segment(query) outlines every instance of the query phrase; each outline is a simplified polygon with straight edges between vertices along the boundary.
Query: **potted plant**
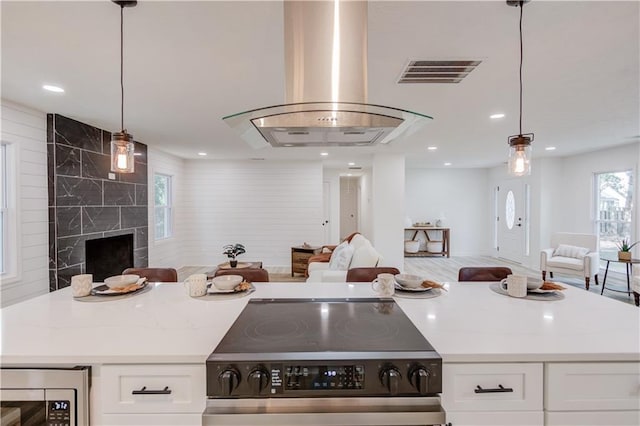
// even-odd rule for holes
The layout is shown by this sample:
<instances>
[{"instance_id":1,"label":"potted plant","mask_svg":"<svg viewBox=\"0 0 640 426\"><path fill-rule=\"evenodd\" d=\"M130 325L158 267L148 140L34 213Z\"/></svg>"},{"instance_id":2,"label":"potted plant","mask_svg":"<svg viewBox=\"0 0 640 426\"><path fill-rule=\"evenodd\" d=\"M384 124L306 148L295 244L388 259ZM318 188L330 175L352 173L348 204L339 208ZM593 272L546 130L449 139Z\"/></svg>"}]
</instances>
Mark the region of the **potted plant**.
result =
<instances>
[{"instance_id":1,"label":"potted plant","mask_svg":"<svg viewBox=\"0 0 640 426\"><path fill-rule=\"evenodd\" d=\"M245 247L239 243L234 244L229 244L224 246L223 249L224 250L222 254L226 255L230 259L229 263L231 267L237 267L237 262L236 257L246 252Z\"/></svg>"},{"instance_id":2,"label":"potted plant","mask_svg":"<svg viewBox=\"0 0 640 426\"><path fill-rule=\"evenodd\" d=\"M628 239L624 238L621 242L616 243L619 250L618 252L618 256L619 260L624 260L629 261L632 259L632 255L631 250L637 243L638 245L638 241L634 242L635 243L630 244Z\"/></svg>"}]
</instances>

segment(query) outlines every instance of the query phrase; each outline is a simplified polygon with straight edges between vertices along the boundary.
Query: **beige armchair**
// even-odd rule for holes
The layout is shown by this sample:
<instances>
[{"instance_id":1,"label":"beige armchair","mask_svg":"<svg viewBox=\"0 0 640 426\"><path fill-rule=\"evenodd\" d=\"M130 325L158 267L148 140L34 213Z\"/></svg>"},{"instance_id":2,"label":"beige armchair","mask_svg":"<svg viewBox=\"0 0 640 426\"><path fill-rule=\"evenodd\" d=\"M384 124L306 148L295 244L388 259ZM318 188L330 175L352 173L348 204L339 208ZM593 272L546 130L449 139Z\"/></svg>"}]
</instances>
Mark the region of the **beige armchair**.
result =
<instances>
[{"instance_id":1,"label":"beige armchair","mask_svg":"<svg viewBox=\"0 0 640 426\"><path fill-rule=\"evenodd\" d=\"M551 279L555 273L580 276L585 278L585 286L588 291L591 277L594 277L596 285L598 285L599 260L599 255L597 245L597 236L592 234L564 233L554 233L551 238L551 248L541 250L540 265L542 273L542 279L546 280L546 273L549 272Z\"/></svg>"}]
</instances>

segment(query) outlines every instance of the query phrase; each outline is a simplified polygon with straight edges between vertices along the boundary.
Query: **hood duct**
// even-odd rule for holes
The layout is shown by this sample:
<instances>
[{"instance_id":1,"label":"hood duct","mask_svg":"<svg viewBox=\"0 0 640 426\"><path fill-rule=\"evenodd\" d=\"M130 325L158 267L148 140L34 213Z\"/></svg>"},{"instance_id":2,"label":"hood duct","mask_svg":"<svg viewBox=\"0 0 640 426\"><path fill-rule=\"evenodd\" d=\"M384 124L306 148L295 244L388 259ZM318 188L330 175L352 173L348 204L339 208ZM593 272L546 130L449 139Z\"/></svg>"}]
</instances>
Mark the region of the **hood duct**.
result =
<instances>
[{"instance_id":1,"label":"hood duct","mask_svg":"<svg viewBox=\"0 0 640 426\"><path fill-rule=\"evenodd\" d=\"M286 103L252 110L224 117L223 120L254 148L269 146L277 147L344 146L369 146L381 143L387 143L399 137L411 134L432 117L400 109L367 103L367 1L284 1L285 75Z\"/></svg>"}]
</instances>

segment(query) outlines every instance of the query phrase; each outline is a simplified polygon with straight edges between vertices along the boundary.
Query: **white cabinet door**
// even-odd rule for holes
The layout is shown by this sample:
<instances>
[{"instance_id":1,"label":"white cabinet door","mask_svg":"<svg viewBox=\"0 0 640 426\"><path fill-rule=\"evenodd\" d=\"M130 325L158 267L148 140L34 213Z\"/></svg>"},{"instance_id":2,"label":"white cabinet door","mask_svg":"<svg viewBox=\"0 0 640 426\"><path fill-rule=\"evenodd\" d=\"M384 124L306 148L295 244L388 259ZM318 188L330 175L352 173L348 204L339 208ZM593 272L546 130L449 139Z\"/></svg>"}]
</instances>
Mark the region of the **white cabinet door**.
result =
<instances>
[{"instance_id":1,"label":"white cabinet door","mask_svg":"<svg viewBox=\"0 0 640 426\"><path fill-rule=\"evenodd\" d=\"M515 411L499 412L488 412L446 412L446 418L447 424L454 426L544 426L544 415L542 411L522 412Z\"/></svg>"},{"instance_id":2,"label":"white cabinet door","mask_svg":"<svg viewBox=\"0 0 640 426\"><path fill-rule=\"evenodd\" d=\"M546 364L545 371L546 384L545 395L545 410L550 411L573 411L640 410L640 363L628 362L621 362L617 363L552 363Z\"/></svg>"},{"instance_id":3,"label":"white cabinet door","mask_svg":"<svg viewBox=\"0 0 640 426\"><path fill-rule=\"evenodd\" d=\"M640 411L593 411L589 412L545 412L545 426L601 426L605 425L610 426L636 426L640 425Z\"/></svg>"}]
</instances>

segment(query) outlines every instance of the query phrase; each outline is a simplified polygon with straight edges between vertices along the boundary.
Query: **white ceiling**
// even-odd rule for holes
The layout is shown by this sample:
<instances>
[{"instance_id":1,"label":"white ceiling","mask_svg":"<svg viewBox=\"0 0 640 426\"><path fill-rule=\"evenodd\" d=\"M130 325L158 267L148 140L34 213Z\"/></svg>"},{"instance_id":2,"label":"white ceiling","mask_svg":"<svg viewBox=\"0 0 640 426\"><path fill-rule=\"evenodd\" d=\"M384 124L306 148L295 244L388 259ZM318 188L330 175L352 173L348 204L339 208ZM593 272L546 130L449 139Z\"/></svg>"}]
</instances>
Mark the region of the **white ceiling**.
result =
<instances>
[{"instance_id":1,"label":"white ceiling","mask_svg":"<svg viewBox=\"0 0 640 426\"><path fill-rule=\"evenodd\" d=\"M369 102L412 110L435 117L433 121L410 137L376 148L331 148L324 164L343 168L348 160L367 166L374 152L406 153L408 166L442 167L447 160L455 167L487 167L506 161L508 135L518 134L518 8L508 7L504 1L387 1L370 1L368 69ZM125 9L125 126L139 141L185 158L199 158L197 152L206 151L209 159L319 159L322 148L249 148L221 119L225 115L284 102L283 6L281 2L141 1L136 8ZM534 157L561 156L640 141L640 4L636 1L533 1L524 7L524 107L523 132L535 132ZM112 131L120 130L119 45L119 7L106 0L77 2L1 2L2 36L1 97L47 112L58 113ZM482 59L481 65L459 84L396 84L406 62L421 59ZM42 91L42 84L56 84L65 88L64 95ZM505 112L505 119L489 120L489 114ZM431 144L439 147L434 153L425 149ZM553 153L543 149L547 146L558 147Z\"/></svg>"}]
</instances>

